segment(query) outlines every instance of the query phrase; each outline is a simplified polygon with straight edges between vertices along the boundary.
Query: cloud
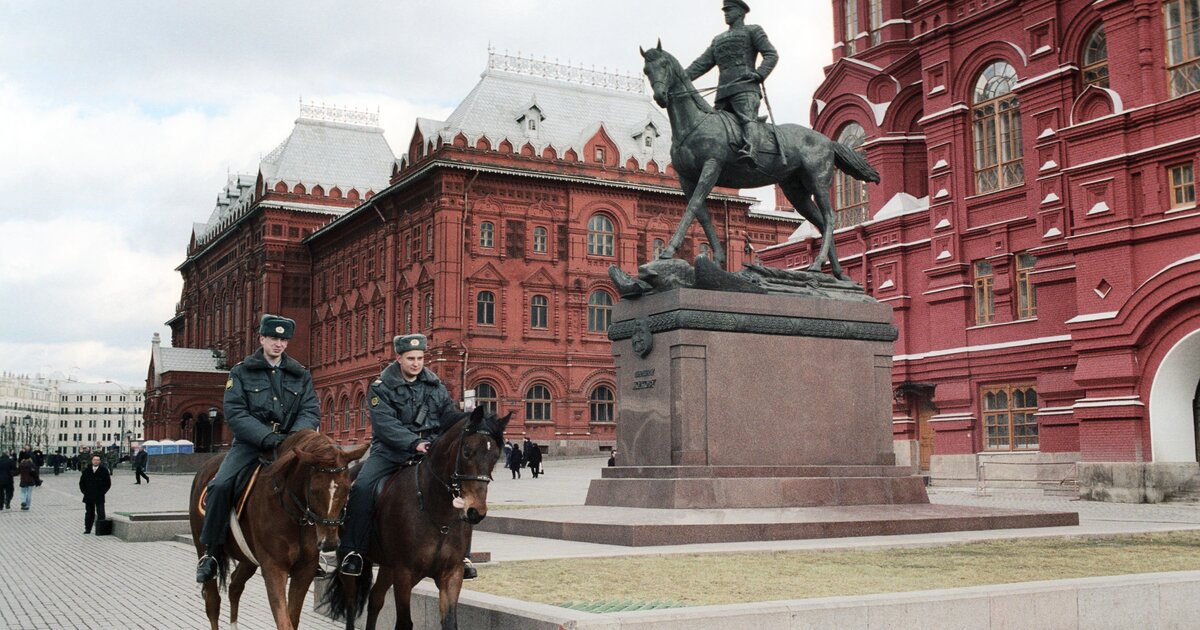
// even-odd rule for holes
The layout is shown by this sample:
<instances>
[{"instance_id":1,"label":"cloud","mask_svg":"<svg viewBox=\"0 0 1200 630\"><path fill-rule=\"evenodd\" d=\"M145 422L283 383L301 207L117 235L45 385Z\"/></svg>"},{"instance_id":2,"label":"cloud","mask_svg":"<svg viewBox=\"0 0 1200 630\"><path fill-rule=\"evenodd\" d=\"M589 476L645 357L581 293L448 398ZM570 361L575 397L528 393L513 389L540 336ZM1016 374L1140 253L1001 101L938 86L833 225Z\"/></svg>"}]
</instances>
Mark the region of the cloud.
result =
<instances>
[{"instance_id":1,"label":"cloud","mask_svg":"<svg viewBox=\"0 0 1200 630\"><path fill-rule=\"evenodd\" d=\"M547 0L342 3L326 0L182 3L111 0L106 2L11 0L0 4L0 176L0 337L0 369L30 373L78 368L81 377L135 384L144 380L151 334L159 332L167 344L170 332L163 326L180 297L181 280L174 268L183 261L192 223L206 220L229 173L255 173L260 159L289 135L301 100L378 111L393 152L404 152L417 117L443 119L468 94L485 68L488 49L626 73L640 72L639 46L651 46L659 39L685 63L700 53L723 27L719 2L615 0L600 3ZM829 59L833 32L830 3L757 0L748 21L765 26L782 59L767 84L778 121L807 123L811 97ZM703 87L716 84L715 72L697 82Z\"/></svg>"}]
</instances>

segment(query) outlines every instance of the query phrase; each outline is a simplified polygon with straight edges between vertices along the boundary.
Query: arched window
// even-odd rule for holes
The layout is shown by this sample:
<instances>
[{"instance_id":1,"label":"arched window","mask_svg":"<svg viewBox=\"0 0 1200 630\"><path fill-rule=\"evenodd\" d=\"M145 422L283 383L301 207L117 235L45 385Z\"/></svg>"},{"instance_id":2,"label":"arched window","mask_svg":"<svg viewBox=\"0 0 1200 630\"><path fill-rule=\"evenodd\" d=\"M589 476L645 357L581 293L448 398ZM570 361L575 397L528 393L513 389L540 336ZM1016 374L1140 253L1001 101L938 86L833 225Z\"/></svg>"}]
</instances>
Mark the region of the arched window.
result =
<instances>
[{"instance_id":1,"label":"arched window","mask_svg":"<svg viewBox=\"0 0 1200 630\"><path fill-rule=\"evenodd\" d=\"M533 231L533 252L538 253L546 253L548 250L548 233L546 228L542 227L535 227Z\"/></svg>"},{"instance_id":2,"label":"arched window","mask_svg":"<svg viewBox=\"0 0 1200 630\"><path fill-rule=\"evenodd\" d=\"M1168 79L1170 96L1174 97L1200 90L1200 0L1167 0L1164 4L1163 9L1166 39Z\"/></svg>"},{"instance_id":3,"label":"arched window","mask_svg":"<svg viewBox=\"0 0 1200 630\"><path fill-rule=\"evenodd\" d=\"M434 313L434 308L433 293L426 293L424 297L425 305L424 312L425 310L425 318L424 327L427 332L432 331L433 327Z\"/></svg>"},{"instance_id":4,"label":"arched window","mask_svg":"<svg viewBox=\"0 0 1200 630\"><path fill-rule=\"evenodd\" d=\"M597 214L588 221L588 255L613 257L615 238L613 224L609 218L603 215Z\"/></svg>"},{"instance_id":5,"label":"arched window","mask_svg":"<svg viewBox=\"0 0 1200 630\"><path fill-rule=\"evenodd\" d=\"M412 303L410 299L403 302L403 335L411 334L412 330Z\"/></svg>"},{"instance_id":6,"label":"arched window","mask_svg":"<svg viewBox=\"0 0 1200 630\"><path fill-rule=\"evenodd\" d=\"M369 348L370 333L367 318L365 315L361 317L360 324L360 337L361 349L366 352Z\"/></svg>"},{"instance_id":7,"label":"arched window","mask_svg":"<svg viewBox=\"0 0 1200 630\"><path fill-rule=\"evenodd\" d=\"M369 411L367 405L367 400L365 396L360 394L357 407L359 416L358 429L366 428L369 415Z\"/></svg>"},{"instance_id":8,"label":"arched window","mask_svg":"<svg viewBox=\"0 0 1200 630\"><path fill-rule=\"evenodd\" d=\"M1017 79L1016 71L1009 63L997 61L987 66L980 74L974 88L972 109L976 195L1019 185L1024 182L1022 137L1018 98L1013 92Z\"/></svg>"},{"instance_id":9,"label":"arched window","mask_svg":"<svg viewBox=\"0 0 1200 630\"><path fill-rule=\"evenodd\" d=\"M544 296L540 295L536 295L531 298L530 315L530 327L537 329L544 329L548 328L548 299Z\"/></svg>"},{"instance_id":10,"label":"arched window","mask_svg":"<svg viewBox=\"0 0 1200 630\"><path fill-rule=\"evenodd\" d=\"M652 258L656 260L663 251L665 247L664 241L661 239L654 239L652 245L652 252L653 250Z\"/></svg>"},{"instance_id":11,"label":"arched window","mask_svg":"<svg viewBox=\"0 0 1200 630\"><path fill-rule=\"evenodd\" d=\"M589 398L589 418L591 423L610 423L615 421L614 400L613 391L607 386L602 385L595 388L592 392Z\"/></svg>"},{"instance_id":12,"label":"arched window","mask_svg":"<svg viewBox=\"0 0 1200 630\"><path fill-rule=\"evenodd\" d=\"M486 412L494 413L498 413L498 395L494 385L485 381L477 383L474 387L475 391L475 403L477 408L484 408Z\"/></svg>"},{"instance_id":13,"label":"arched window","mask_svg":"<svg viewBox=\"0 0 1200 630\"><path fill-rule=\"evenodd\" d=\"M848 175L839 169L835 171L835 189L834 193L835 229L857 225L867 220L868 207L867 184ZM838 136L837 142L861 155L864 153L862 147L866 137L865 131L861 125L851 122L844 126Z\"/></svg>"},{"instance_id":14,"label":"arched window","mask_svg":"<svg viewBox=\"0 0 1200 630\"><path fill-rule=\"evenodd\" d=\"M490 248L494 247L494 224L486 221L480 224L479 237L479 247Z\"/></svg>"},{"instance_id":15,"label":"arched window","mask_svg":"<svg viewBox=\"0 0 1200 630\"><path fill-rule=\"evenodd\" d=\"M711 258L712 254L712 248L708 242L701 242L699 245L699 255L704 257Z\"/></svg>"},{"instance_id":16,"label":"arched window","mask_svg":"<svg viewBox=\"0 0 1200 630\"><path fill-rule=\"evenodd\" d=\"M490 326L495 325L495 295L490 291L482 291L477 294L476 305L476 323L480 325L485 325Z\"/></svg>"},{"instance_id":17,"label":"arched window","mask_svg":"<svg viewBox=\"0 0 1200 630\"><path fill-rule=\"evenodd\" d=\"M606 292L601 290L597 290L589 296L588 305L588 331L595 333L605 333L611 321L611 314L613 303L612 297Z\"/></svg>"},{"instance_id":18,"label":"arched window","mask_svg":"<svg viewBox=\"0 0 1200 630\"><path fill-rule=\"evenodd\" d=\"M341 430L345 431L349 430L353 426L352 421L353 407L351 406L351 402L349 398L343 398L343 408Z\"/></svg>"},{"instance_id":19,"label":"arched window","mask_svg":"<svg viewBox=\"0 0 1200 630\"><path fill-rule=\"evenodd\" d=\"M1087 38L1082 57L1082 74L1083 86L1095 85L1104 88L1109 87L1108 64L1108 56L1105 30L1103 24L1095 28Z\"/></svg>"},{"instance_id":20,"label":"arched window","mask_svg":"<svg viewBox=\"0 0 1200 630\"><path fill-rule=\"evenodd\" d=\"M344 334L342 346L344 351L348 355L353 353L353 346L352 342L353 338L352 334L352 325L351 321L346 321L343 328Z\"/></svg>"},{"instance_id":21,"label":"arched window","mask_svg":"<svg viewBox=\"0 0 1200 630\"><path fill-rule=\"evenodd\" d=\"M525 398L525 422L551 422L551 397L548 388L540 384L531 387L528 391Z\"/></svg>"},{"instance_id":22,"label":"arched window","mask_svg":"<svg viewBox=\"0 0 1200 630\"><path fill-rule=\"evenodd\" d=\"M329 341L329 352L328 359L334 362L337 358L337 335L336 324L330 326L330 329L328 337Z\"/></svg>"},{"instance_id":23,"label":"arched window","mask_svg":"<svg viewBox=\"0 0 1200 630\"><path fill-rule=\"evenodd\" d=\"M382 345L385 341L385 316L384 311L380 309L377 315L377 342Z\"/></svg>"}]
</instances>

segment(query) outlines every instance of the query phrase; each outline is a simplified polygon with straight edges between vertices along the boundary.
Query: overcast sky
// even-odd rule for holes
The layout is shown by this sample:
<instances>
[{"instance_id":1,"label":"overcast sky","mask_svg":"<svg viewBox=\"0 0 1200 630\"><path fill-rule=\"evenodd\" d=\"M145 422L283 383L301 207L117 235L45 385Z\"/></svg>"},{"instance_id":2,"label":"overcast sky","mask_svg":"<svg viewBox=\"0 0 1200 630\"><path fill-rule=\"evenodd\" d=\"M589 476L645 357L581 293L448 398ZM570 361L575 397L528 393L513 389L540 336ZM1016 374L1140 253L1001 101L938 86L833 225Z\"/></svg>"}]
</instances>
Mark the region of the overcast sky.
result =
<instances>
[{"instance_id":1,"label":"overcast sky","mask_svg":"<svg viewBox=\"0 0 1200 630\"><path fill-rule=\"evenodd\" d=\"M489 49L625 73L640 73L638 46L653 46L658 38L687 65L724 26L718 0L503 0L348 2L331 0L163 2L148 0L4 0L0 5L0 370L28 374L62 372L87 381L111 380L137 386L146 378L152 334L158 332L168 346L171 332L162 323L173 316L183 283L175 269L184 259L192 223L206 221L229 173L256 173L259 160L289 135L301 101L378 111L393 151L406 148L417 116L443 120L479 80ZM748 22L762 24L782 58L766 85L778 121L808 123L811 98L832 58L831 2L824 0L752 0ZM715 71L696 83L702 87L716 84Z\"/></svg>"}]
</instances>

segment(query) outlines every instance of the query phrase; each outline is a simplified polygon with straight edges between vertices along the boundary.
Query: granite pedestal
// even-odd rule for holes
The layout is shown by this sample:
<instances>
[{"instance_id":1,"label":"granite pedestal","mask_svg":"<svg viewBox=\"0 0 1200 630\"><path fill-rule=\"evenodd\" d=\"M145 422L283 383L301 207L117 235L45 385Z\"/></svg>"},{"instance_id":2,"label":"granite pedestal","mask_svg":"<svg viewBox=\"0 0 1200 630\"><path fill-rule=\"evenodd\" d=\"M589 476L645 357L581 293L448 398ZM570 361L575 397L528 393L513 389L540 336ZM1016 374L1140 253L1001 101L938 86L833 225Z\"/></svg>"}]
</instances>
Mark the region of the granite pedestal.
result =
<instances>
[{"instance_id":1,"label":"granite pedestal","mask_svg":"<svg viewBox=\"0 0 1200 630\"><path fill-rule=\"evenodd\" d=\"M895 331L890 307L871 300L767 295L680 289L621 302L615 307L609 333L616 361L618 394L617 463L592 482L584 506L489 516L479 527L488 531L631 545L869 535L1078 524L1077 514L947 509L930 505L922 479L909 467L896 467L891 434L891 368Z\"/></svg>"}]
</instances>

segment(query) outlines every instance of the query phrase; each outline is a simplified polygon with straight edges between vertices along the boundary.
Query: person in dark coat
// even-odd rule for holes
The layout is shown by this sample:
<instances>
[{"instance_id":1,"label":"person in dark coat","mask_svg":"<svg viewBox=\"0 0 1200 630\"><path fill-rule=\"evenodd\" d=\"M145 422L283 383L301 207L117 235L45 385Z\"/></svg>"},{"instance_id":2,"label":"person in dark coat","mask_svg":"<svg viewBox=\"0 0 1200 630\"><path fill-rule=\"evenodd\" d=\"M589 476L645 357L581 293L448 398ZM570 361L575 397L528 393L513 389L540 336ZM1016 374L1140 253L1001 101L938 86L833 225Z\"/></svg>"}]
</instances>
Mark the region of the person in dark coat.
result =
<instances>
[{"instance_id":1,"label":"person in dark coat","mask_svg":"<svg viewBox=\"0 0 1200 630\"><path fill-rule=\"evenodd\" d=\"M538 478L541 473L542 454L539 446L535 443L530 441L525 451L525 460L534 478Z\"/></svg>"},{"instance_id":2,"label":"person in dark coat","mask_svg":"<svg viewBox=\"0 0 1200 630\"><path fill-rule=\"evenodd\" d=\"M259 338L260 348L230 370L223 401L226 422L235 438L208 488L205 516L200 538L206 549L197 566L196 581L202 583L215 578L229 522L236 478L241 471L278 447L289 434L305 429L319 430L319 407L311 375L305 367L284 352L295 331L295 320L265 313L260 320Z\"/></svg>"},{"instance_id":3,"label":"person in dark coat","mask_svg":"<svg viewBox=\"0 0 1200 630\"><path fill-rule=\"evenodd\" d=\"M7 452L0 451L0 509L11 509L11 502L14 492L14 477L17 473L17 466L15 461L11 458Z\"/></svg>"},{"instance_id":4,"label":"person in dark coat","mask_svg":"<svg viewBox=\"0 0 1200 630\"><path fill-rule=\"evenodd\" d=\"M132 464L135 474L135 485L139 485L143 477L148 484L151 481L145 471L148 463L148 453L141 447L140 443L135 442L132 447L134 450L134 454L132 458Z\"/></svg>"},{"instance_id":5,"label":"person in dark coat","mask_svg":"<svg viewBox=\"0 0 1200 630\"><path fill-rule=\"evenodd\" d=\"M26 458L21 460L19 466L21 497L22 501L21 510L27 510L31 509L33 488L42 484L37 468L31 458Z\"/></svg>"},{"instance_id":6,"label":"person in dark coat","mask_svg":"<svg viewBox=\"0 0 1200 630\"><path fill-rule=\"evenodd\" d=\"M111 486L111 474L99 455L95 455L81 473L79 484L79 488L83 496L82 502L86 505L85 518L85 529L84 534L90 534L94 523L98 520L106 520L105 505L105 496Z\"/></svg>"},{"instance_id":7,"label":"person in dark coat","mask_svg":"<svg viewBox=\"0 0 1200 630\"><path fill-rule=\"evenodd\" d=\"M371 532L371 522L375 501L375 486L402 465L427 453L430 445L457 416L457 408L445 387L434 373L424 367L425 353L429 340L422 334L411 334L393 338L393 348L397 356L396 361L388 365L371 386L369 405L372 433L371 449L351 489L347 507L347 514L339 550L342 557L339 570L346 576L361 575L363 563L361 554L367 550Z\"/></svg>"},{"instance_id":8,"label":"person in dark coat","mask_svg":"<svg viewBox=\"0 0 1200 630\"><path fill-rule=\"evenodd\" d=\"M506 461L506 466L512 473L512 478L517 479L521 477L520 469L524 461L522 452L520 446L514 443Z\"/></svg>"}]
</instances>

